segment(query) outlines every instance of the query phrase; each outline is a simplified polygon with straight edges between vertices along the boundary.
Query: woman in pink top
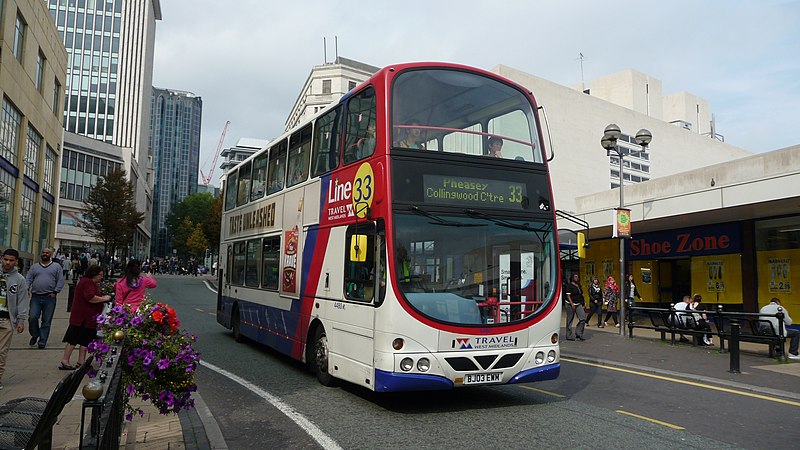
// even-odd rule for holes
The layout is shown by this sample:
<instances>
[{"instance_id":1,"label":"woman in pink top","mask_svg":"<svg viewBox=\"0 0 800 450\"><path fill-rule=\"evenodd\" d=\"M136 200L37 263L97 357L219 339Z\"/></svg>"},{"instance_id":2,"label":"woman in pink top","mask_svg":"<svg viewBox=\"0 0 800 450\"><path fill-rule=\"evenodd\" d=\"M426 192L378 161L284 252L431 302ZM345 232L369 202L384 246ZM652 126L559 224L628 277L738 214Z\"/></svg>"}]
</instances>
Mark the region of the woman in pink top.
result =
<instances>
[{"instance_id":1,"label":"woman in pink top","mask_svg":"<svg viewBox=\"0 0 800 450\"><path fill-rule=\"evenodd\" d=\"M136 260L130 260L125 269L124 277L117 281L115 285L115 305L126 306L132 311L136 311L141 303L145 295L146 289L158 287L155 279L149 275L141 276L141 266Z\"/></svg>"}]
</instances>

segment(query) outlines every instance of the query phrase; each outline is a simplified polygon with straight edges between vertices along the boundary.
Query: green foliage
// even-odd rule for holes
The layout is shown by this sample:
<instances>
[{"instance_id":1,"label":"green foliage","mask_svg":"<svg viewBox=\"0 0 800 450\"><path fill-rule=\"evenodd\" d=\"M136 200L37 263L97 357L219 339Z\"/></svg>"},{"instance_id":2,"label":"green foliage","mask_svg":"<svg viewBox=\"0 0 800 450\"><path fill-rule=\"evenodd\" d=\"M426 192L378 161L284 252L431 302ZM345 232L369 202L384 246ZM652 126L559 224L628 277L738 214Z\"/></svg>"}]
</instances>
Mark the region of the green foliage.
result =
<instances>
[{"instance_id":1,"label":"green foliage","mask_svg":"<svg viewBox=\"0 0 800 450\"><path fill-rule=\"evenodd\" d=\"M83 221L79 224L87 233L103 243L105 251L113 253L120 247L125 247L135 234L136 227L144 218L144 214L136 209L134 189L131 183L127 180L125 170L119 170L100 177L84 203Z\"/></svg>"},{"instance_id":2,"label":"green foliage","mask_svg":"<svg viewBox=\"0 0 800 450\"><path fill-rule=\"evenodd\" d=\"M197 224L192 232L189 236L186 242L186 247L190 255L201 257L204 255L205 251L208 247L208 241L203 231L203 227L201 224Z\"/></svg>"},{"instance_id":3,"label":"green foliage","mask_svg":"<svg viewBox=\"0 0 800 450\"><path fill-rule=\"evenodd\" d=\"M191 254L200 257L204 255L206 249L218 249L220 238L222 197L213 197L210 193L202 192L188 196L172 208L165 221L168 232L173 238L173 247L182 255Z\"/></svg>"}]
</instances>

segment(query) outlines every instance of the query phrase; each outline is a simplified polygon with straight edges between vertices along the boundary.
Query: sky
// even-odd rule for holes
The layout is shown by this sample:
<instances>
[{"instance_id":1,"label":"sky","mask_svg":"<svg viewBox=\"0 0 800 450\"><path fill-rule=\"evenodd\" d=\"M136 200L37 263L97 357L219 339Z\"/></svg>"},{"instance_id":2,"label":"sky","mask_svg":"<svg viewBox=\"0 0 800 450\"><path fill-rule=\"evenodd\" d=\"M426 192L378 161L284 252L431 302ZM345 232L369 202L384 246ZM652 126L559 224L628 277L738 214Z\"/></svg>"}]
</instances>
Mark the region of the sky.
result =
<instances>
[{"instance_id":1,"label":"sky","mask_svg":"<svg viewBox=\"0 0 800 450\"><path fill-rule=\"evenodd\" d=\"M285 121L313 66L333 61L337 55L379 67L407 61L448 61L489 69L500 63L566 86L632 68L661 80L663 95L686 91L709 101L718 132L731 144L753 152L766 152L800 143L800 0L637 0L514 0L406 1L306 0L161 0L162 20L157 23L153 81L155 87L189 91L203 98L200 166L207 174L226 120L231 122L222 148L233 146L240 137L271 139L283 132ZM218 161L213 185L220 174ZM584 55L582 76L579 53Z\"/></svg>"}]
</instances>

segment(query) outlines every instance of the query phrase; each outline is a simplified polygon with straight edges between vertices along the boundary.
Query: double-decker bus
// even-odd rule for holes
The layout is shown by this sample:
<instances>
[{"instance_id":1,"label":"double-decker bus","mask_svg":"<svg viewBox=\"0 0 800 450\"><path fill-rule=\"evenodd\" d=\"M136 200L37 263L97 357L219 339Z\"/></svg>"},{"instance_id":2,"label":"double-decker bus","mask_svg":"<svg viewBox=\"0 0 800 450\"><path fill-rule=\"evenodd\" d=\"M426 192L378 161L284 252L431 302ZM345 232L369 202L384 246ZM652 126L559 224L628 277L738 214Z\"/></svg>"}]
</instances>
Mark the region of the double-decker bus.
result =
<instances>
[{"instance_id":1,"label":"double-decker bus","mask_svg":"<svg viewBox=\"0 0 800 450\"><path fill-rule=\"evenodd\" d=\"M535 101L530 91L493 73L448 63L410 63L386 67L321 112L275 140L225 174L217 319L239 341L248 338L305 362L325 386L344 380L380 392L447 389L464 386L527 382L557 378L559 372L560 276L552 190Z\"/></svg>"}]
</instances>

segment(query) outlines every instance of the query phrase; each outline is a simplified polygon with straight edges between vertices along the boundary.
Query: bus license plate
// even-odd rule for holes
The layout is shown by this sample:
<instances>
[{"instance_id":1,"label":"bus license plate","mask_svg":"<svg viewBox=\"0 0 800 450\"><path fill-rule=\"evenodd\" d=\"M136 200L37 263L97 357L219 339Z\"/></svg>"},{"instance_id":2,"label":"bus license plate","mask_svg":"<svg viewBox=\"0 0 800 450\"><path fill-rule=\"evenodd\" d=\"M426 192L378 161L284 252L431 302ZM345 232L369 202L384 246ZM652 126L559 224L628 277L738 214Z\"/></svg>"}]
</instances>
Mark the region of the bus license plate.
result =
<instances>
[{"instance_id":1,"label":"bus license plate","mask_svg":"<svg viewBox=\"0 0 800 450\"><path fill-rule=\"evenodd\" d=\"M464 382L465 385L472 384L477 384L500 383L502 380L502 372L491 372L489 373L485 373L469 374L465 375Z\"/></svg>"}]
</instances>

